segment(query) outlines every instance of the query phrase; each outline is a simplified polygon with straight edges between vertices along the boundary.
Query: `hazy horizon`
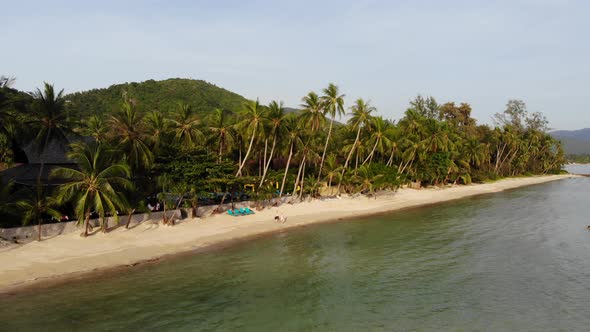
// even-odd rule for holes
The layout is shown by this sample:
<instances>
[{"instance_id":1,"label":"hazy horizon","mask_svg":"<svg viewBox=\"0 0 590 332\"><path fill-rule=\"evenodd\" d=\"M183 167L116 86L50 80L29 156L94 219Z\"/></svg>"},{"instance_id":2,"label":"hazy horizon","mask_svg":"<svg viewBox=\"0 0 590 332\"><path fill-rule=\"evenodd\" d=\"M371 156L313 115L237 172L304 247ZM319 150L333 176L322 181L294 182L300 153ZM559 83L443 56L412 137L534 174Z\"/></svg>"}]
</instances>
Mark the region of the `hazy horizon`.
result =
<instances>
[{"instance_id":1,"label":"hazy horizon","mask_svg":"<svg viewBox=\"0 0 590 332\"><path fill-rule=\"evenodd\" d=\"M4 38L11 51L0 53L0 61L8 65L0 70L0 74L17 77L15 88L30 92L47 81L69 93L127 82L176 77L201 79L252 99L259 98L264 104L274 99L283 100L288 107L297 107L302 96L313 90L318 92L330 82L336 83L347 96L347 104L360 97L370 99L384 117L398 120L416 94L435 97L441 103L450 101L471 103L477 123L491 123L492 114L503 111L508 99L523 99L531 112L544 112L554 130L571 130L590 127L590 115L584 114L587 87L590 82L590 68L586 63L590 50L590 45L583 43L590 24L587 20L590 3L564 0L471 2L455 0L442 3L434 1L295 2L243 1L149 1L106 1L99 3L82 3L72 1L3 3L2 19L9 31Z\"/></svg>"}]
</instances>

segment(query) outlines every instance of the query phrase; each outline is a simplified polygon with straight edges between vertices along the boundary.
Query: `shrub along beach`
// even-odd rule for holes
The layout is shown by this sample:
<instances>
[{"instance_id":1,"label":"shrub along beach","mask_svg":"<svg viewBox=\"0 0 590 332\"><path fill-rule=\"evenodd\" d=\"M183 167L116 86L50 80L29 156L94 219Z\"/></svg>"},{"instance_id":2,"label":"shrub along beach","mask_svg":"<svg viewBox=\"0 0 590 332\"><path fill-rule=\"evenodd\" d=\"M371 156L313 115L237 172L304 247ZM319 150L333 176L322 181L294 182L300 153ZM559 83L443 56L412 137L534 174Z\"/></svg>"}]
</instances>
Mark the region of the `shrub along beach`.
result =
<instances>
[{"instance_id":1,"label":"shrub along beach","mask_svg":"<svg viewBox=\"0 0 590 332\"><path fill-rule=\"evenodd\" d=\"M482 183L507 177L559 174L565 160L561 145L547 133L547 121L541 113L529 113L521 100L509 100L504 111L495 115L495 127L477 124L467 103L439 103L433 98L419 96L412 100L404 116L397 121L379 116L376 107L365 99L348 101L338 86L331 84L318 93L312 91L305 95L297 109L285 108L280 100L263 105L202 81L175 79L118 85L108 88L66 95L49 84L29 95L11 88L12 79L3 77L0 83L0 161L3 166L0 196L0 227L9 227L55 221L78 220L82 236L64 235L41 241L0 253L0 286L8 286L21 281L135 262L222 241L299 225L426 204L557 179L565 176L534 177L437 190L450 184ZM110 215L130 218L133 214L154 210L157 205L164 211L182 208L189 212L187 218L179 225L164 212L160 225L172 226L157 229L153 222L130 229L109 230L106 220ZM233 203L244 200L255 201L253 215L233 217L234 210L217 209L217 216L201 221L197 213L199 205ZM309 202L262 209L263 201L286 196L290 203ZM285 225L271 222L278 213L289 218ZM91 217L99 220L101 233L91 227ZM434 187L426 190L403 189L391 196L398 188L408 185L413 188ZM59 161L55 160L60 150L64 156Z\"/></svg>"}]
</instances>

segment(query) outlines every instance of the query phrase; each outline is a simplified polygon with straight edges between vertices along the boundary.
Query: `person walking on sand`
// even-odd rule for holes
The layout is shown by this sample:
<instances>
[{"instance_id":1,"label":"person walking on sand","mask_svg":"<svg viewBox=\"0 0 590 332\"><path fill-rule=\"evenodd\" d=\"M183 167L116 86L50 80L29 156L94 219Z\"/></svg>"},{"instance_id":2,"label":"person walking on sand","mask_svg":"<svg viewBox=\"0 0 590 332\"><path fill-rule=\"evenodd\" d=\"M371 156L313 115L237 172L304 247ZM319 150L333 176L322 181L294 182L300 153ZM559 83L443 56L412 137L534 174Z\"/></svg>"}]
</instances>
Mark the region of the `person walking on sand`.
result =
<instances>
[{"instance_id":1,"label":"person walking on sand","mask_svg":"<svg viewBox=\"0 0 590 332\"><path fill-rule=\"evenodd\" d=\"M286 222L287 219L288 218L281 214L280 214L279 210L277 207L277 212L274 218L275 222L280 222L282 223Z\"/></svg>"}]
</instances>

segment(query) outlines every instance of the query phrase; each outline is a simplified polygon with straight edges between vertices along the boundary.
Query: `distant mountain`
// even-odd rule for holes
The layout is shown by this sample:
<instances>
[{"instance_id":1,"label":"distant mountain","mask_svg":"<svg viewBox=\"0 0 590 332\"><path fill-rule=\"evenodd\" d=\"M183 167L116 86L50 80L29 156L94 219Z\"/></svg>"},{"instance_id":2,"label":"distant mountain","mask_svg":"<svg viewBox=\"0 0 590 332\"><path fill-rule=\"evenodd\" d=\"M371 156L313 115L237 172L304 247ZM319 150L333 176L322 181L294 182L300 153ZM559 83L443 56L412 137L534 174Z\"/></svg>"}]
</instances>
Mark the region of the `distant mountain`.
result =
<instances>
[{"instance_id":1,"label":"distant mountain","mask_svg":"<svg viewBox=\"0 0 590 332\"><path fill-rule=\"evenodd\" d=\"M589 141L590 143L590 128L584 128L584 129L568 131L569 130L566 130L554 131L550 133L555 137L564 137L571 138L584 141Z\"/></svg>"},{"instance_id":2,"label":"distant mountain","mask_svg":"<svg viewBox=\"0 0 590 332\"><path fill-rule=\"evenodd\" d=\"M178 102L186 103L192 106L198 113L205 114L216 108L220 108L237 111L241 109L243 103L248 100L240 95L201 80L173 78L159 81L151 80L113 85L107 88L95 89L66 95L68 108L72 115L83 117L93 114L100 115L120 107L124 94L138 105L139 109L143 111L159 110L167 114L177 107Z\"/></svg>"},{"instance_id":3,"label":"distant mountain","mask_svg":"<svg viewBox=\"0 0 590 332\"><path fill-rule=\"evenodd\" d=\"M584 129L569 131L566 130L554 131L550 133L551 135L562 142L564 149L567 154L590 154L590 128L586 128Z\"/></svg>"}]
</instances>

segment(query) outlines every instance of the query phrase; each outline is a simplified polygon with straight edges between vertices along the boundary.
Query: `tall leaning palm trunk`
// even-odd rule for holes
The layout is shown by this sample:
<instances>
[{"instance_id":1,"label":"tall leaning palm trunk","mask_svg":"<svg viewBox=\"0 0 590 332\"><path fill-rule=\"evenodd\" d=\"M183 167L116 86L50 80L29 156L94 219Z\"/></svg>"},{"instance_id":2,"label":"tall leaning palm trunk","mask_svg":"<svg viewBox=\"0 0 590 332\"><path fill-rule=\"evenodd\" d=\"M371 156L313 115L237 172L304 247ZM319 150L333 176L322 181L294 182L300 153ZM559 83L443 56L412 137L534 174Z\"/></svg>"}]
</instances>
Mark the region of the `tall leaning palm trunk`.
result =
<instances>
[{"instance_id":1,"label":"tall leaning palm trunk","mask_svg":"<svg viewBox=\"0 0 590 332\"><path fill-rule=\"evenodd\" d=\"M253 132L250 141L249 146L246 153L243 158L241 163L240 164L237 172L235 176L241 176L242 174L242 170L244 166L247 161L253 146L254 140L256 136L256 125L253 129Z\"/></svg>"},{"instance_id":2,"label":"tall leaning palm trunk","mask_svg":"<svg viewBox=\"0 0 590 332\"><path fill-rule=\"evenodd\" d=\"M298 172L295 183L294 184L294 188L292 193L292 197L294 197L296 195L296 191L299 184L302 171L304 168L306 160L306 155L304 155L302 159L299 167Z\"/></svg>"},{"instance_id":3,"label":"tall leaning palm trunk","mask_svg":"<svg viewBox=\"0 0 590 332\"><path fill-rule=\"evenodd\" d=\"M267 160L266 149L266 143L265 146L265 162L263 166L263 170L262 177L260 182L259 187L262 186L266 177L268 170L273 159L276 146L278 140L281 135L285 130L285 126L284 124L286 116L283 105L283 102L271 101L268 108L268 118L269 122L272 126L271 132L272 134L272 144L271 148L270 153Z\"/></svg>"},{"instance_id":4,"label":"tall leaning palm trunk","mask_svg":"<svg viewBox=\"0 0 590 332\"><path fill-rule=\"evenodd\" d=\"M263 183L265 179L271 162L273 158L276 145L277 137L276 139L276 135L273 139L273 143L271 149L269 157L264 166L263 172L259 186L259 187L262 186Z\"/></svg>"},{"instance_id":5,"label":"tall leaning palm trunk","mask_svg":"<svg viewBox=\"0 0 590 332\"><path fill-rule=\"evenodd\" d=\"M243 168L247 162L251 152L259 127L260 127L261 131L264 131L263 125L264 117L264 111L261 106L258 99L254 102L249 102L243 105L246 107L242 113L245 119L240 125L245 129L252 128L252 132L248 149L244 157L241 161L237 172L235 176L241 176Z\"/></svg>"},{"instance_id":6,"label":"tall leaning palm trunk","mask_svg":"<svg viewBox=\"0 0 590 332\"><path fill-rule=\"evenodd\" d=\"M362 165L365 165L368 161L370 167L371 162L377 147L380 142L379 138L378 140L377 138L370 153L363 162Z\"/></svg>"},{"instance_id":7,"label":"tall leaning palm trunk","mask_svg":"<svg viewBox=\"0 0 590 332\"><path fill-rule=\"evenodd\" d=\"M63 89L56 93L52 84L44 83L44 91L38 89L30 95L35 99L33 106L32 121L27 121L26 125L34 128L37 132L35 140L40 157L40 165L36 180L35 202L38 209L44 207L47 199L43 189L42 176L45 166L45 152L51 141L58 141L64 145L67 141L66 135L72 132L69 124L69 120L65 111L65 102ZM41 232L42 214L40 210L34 213L38 223L38 240L41 241Z\"/></svg>"},{"instance_id":8,"label":"tall leaning palm trunk","mask_svg":"<svg viewBox=\"0 0 590 332\"><path fill-rule=\"evenodd\" d=\"M340 192L341 185L344 174L349 164L349 162L354 152L360 137L361 129L360 125L358 128L356 137L352 147L348 155L342 170L337 189L337 193L339 194Z\"/></svg>"},{"instance_id":9,"label":"tall leaning palm trunk","mask_svg":"<svg viewBox=\"0 0 590 332\"><path fill-rule=\"evenodd\" d=\"M328 132L323 151L322 156L320 162L318 176L318 184L320 180L323 168L323 166L329 142L330 139L334 121L335 121L335 116L332 116L329 127Z\"/></svg>"},{"instance_id":10,"label":"tall leaning palm trunk","mask_svg":"<svg viewBox=\"0 0 590 332\"><path fill-rule=\"evenodd\" d=\"M338 86L332 83L330 83L328 87L323 90L324 95L321 98L326 108L326 111L331 115L331 119L330 124L319 167L317 185L319 185L319 182L322 176L322 172L328 145L330 140L334 121L337 114L340 115L344 114L344 94L340 95L339 92Z\"/></svg>"},{"instance_id":11,"label":"tall leaning palm trunk","mask_svg":"<svg viewBox=\"0 0 590 332\"><path fill-rule=\"evenodd\" d=\"M292 138L290 146L290 150L287 162L285 169L284 175L282 180L281 189L280 187L279 197L282 197L282 195L284 188L291 160L293 153L293 149L295 141Z\"/></svg>"},{"instance_id":12,"label":"tall leaning palm trunk","mask_svg":"<svg viewBox=\"0 0 590 332\"><path fill-rule=\"evenodd\" d=\"M343 177L345 172L348 167L350 160L358 145L362 128L368 125L372 120L371 113L377 109L375 107L371 106L369 102L365 102L362 98L359 98L351 108L352 113L352 118L348 122L349 125L351 125L352 129L357 128L357 134L354 142L348 155L342 170L341 177L339 180L338 188L337 189L339 194ZM357 157L358 159L358 152Z\"/></svg>"},{"instance_id":13,"label":"tall leaning palm trunk","mask_svg":"<svg viewBox=\"0 0 590 332\"><path fill-rule=\"evenodd\" d=\"M40 160L40 165L39 170L36 181L36 186L35 195L37 195L36 200L37 202L41 202L44 198L43 195L45 194L43 188L42 178L42 174L44 169L45 162L44 153L48 145L51 134L50 128L45 137L44 142L41 149ZM42 217L38 211L36 211L36 219L38 223L38 241L41 241L41 237L42 227L41 229L42 221Z\"/></svg>"}]
</instances>

